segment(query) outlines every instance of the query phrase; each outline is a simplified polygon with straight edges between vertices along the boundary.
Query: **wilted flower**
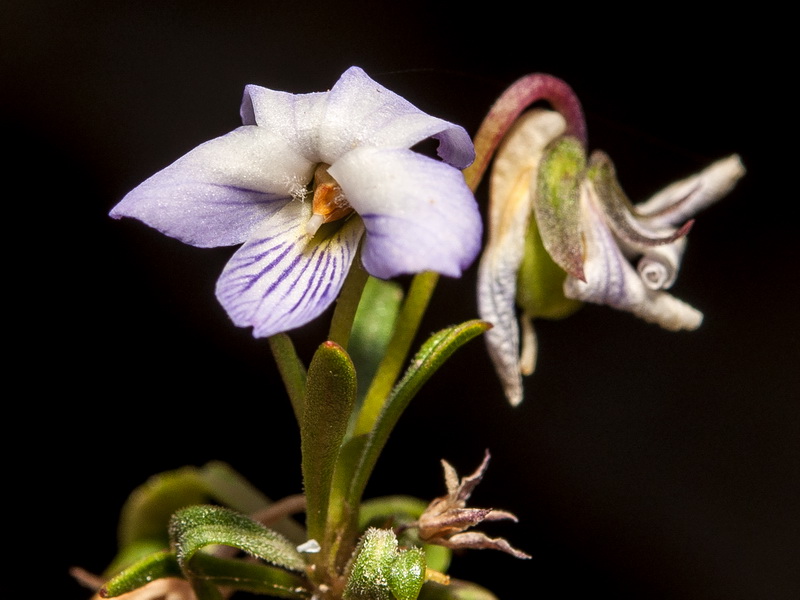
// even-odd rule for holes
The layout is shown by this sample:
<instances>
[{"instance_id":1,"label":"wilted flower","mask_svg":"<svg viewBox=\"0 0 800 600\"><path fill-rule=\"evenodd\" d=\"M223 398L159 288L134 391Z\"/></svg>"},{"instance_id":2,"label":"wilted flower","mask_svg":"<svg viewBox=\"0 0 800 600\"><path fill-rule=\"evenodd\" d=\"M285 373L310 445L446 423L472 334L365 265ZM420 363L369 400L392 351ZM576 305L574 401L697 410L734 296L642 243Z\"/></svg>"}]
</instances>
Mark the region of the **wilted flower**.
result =
<instances>
[{"instance_id":1,"label":"wilted flower","mask_svg":"<svg viewBox=\"0 0 800 600\"><path fill-rule=\"evenodd\" d=\"M481 464L472 475L459 479L455 469L447 462L442 460L447 490L447 495L433 500L418 520L419 538L425 542L440 545L454 549L494 549L506 552L518 558L531 558L526 553L514 548L504 538L491 538L479 531L464 531L485 521L509 520L518 521L514 515L506 511L482 508L466 508L466 502L480 482L488 466L490 455L487 451Z\"/></svg>"},{"instance_id":2,"label":"wilted flower","mask_svg":"<svg viewBox=\"0 0 800 600\"><path fill-rule=\"evenodd\" d=\"M522 399L522 375L532 373L536 358L536 339L530 320L536 317L560 318L574 312L580 301L604 304L627 311L670 330L696 329L702 321L702 313L664 291L675 282L694 213L726 195L745 172L738 155L723 159L695 175L665 188L647 201L633 206L622 191L609 157L596 150L587 160L583 143L565 134L566 122L556 111L533 110L521 117L498 150L492 174L489 240L479 268L479 313L495 326L485 334L489 350L509 401L516 406ZM522 351L514 301L521 306Z\"/></svg>"},{"instance_id":3,"label":"wilted flower","mask_svg":"<svg viewBox=\"0 0 800 600\"><path fill-rule=\"evenodd\" d=\"M473 261L480 247L481 223L477 205L460 172L475 158L472 143L464 128L426 114L368 77L360 68L349 68L329 92L296 95L247 85L240 112L244 125L228 134L202 144L134 189L110 212L114 218L133 217L180 241L202 248L242 244L225 267L217 283L216 295L236 325L254 327L253 334L259 338L301 326L321 314L336 298L364 236L361 259L367 272L381 278L429 270L456 277ZM431 136L439 141L438 154L444 162L416 153L409 148Z\"/></svg>"}]
</instances>

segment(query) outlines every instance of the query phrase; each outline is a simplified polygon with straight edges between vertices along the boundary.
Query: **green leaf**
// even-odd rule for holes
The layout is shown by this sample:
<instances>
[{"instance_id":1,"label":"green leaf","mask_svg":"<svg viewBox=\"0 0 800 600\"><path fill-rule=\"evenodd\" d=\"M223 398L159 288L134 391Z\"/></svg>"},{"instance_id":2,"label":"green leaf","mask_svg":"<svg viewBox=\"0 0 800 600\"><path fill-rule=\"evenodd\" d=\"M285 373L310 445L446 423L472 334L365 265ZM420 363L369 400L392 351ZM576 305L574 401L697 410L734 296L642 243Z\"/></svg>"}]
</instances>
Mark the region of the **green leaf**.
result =
<instances>
[{"instance_id":1,"label":"green leaf","mask_svg":"<svg viewBox=\"0 0 800 600\"><path fill-rule=\"evenodd\" d=\"M387 440L402 413L422 386L456 350L475 337L486 331L492 325L478 320L472 320L464 323L441 330L428 339L414 358L405 375L392 391L384 406L366 443L349 492L347 501L354 505L359 503L368 479Z\"/></svg>"},{"instance_id":2,"label":"green leaf","mask_svg":"<svg viewBox=\"0 0 800 600\"><path fill-rule=\"evenodd\" d=\"M303 557L286 538L243 515L222 507L206 505L188 507L177 511L173 516L170 523L170 535L175 546L179 564L185 573L191 573L191 562L196 553L206 546L220 544L234 547L274 565L295 571L304 571L305 565Z\"/></svg>"},{"instance_id":3,"label":"green leaf","mask_svg":"<svg viewBox=\"0 0 800 600\"><path fill-rule=\"evenodd\" d=\"M373 428L375 422L405 363L408 354L439 278L439 274L432 272L422 272L414 276L396 322L396 326L376 373L369 387L360 410L354 431L355 435L369 433Z\"/></svg>"},{"instance_id":4,"label":"green leaf","mask_svg":"<svg viewBox=\"0 0 800 600\"><path fill-rule=\"evenodd\" d=\"M586 165L586 157L583 144L576 139L565 135L551 143L546 149L540 162L536 183L537 189L533 191L535 216L544 247L556 263L566 272L579 279L584 280L583 266L585 251L580 222L581 213L580 200L580 187Z\"/></svg>"},{"instance_id":5,"label":"green leaf","mask_svg":"<svg viewBox=\"0 0 800 600\"><path fill-rule=\"evenodd\" d=\"M211 491L200 470L196 467L187 466L176 470L164 472L151 477L131 493L122 509L118 528L119 552L112 563L105 571L106 576L114 575L133 563L157 550L169 547L168 524L171 516L175 511L186 506L208 502L212 497Z\"/></svg>"},{"instance_id":6,"label":"green leaf","mask_svg":"<svg viewBox=\"0 0 800 600\"><path fill-rule=\"evenodd\" d=\"M302 577L273 566L239 560L222 558L203 553L199 553L194 556L192 563L192 573L194 578L202 578L216 586L232 587L238 590L284 598L306 598L310 596L306 580Z\"/></svg>"},{"instance_id":7,"label":"green leaf","mask_svg":"<svg viewBox=\"0 0 800 600\"><path fill-rule=\"evenodd\" d=\"M337 460L355 401L357 383L354 367L346 351L336 343L328 341L322 344L315 353L309 368L304 413L301 430L302 469L307 505L306 511L307 517L306 523L309 538L321 541L324 534L331 486Z\"/></svg>"},{"instance_id":8,"label":"green leaf","mask_svg":"<svg viewBox=\"0 0 800 600\"><path fill-rule=\"evenodd\" d=\"M221 461L210 461L201 467L199 472L200 478L204 481L211 496L220 503L236 511L247 514L251 514L263 509L271 504L271 500L228 464Z\"/></svg>"},{"instance_id":9,"label":"green leaf","mask_svg":"<svg viewBox=\"0 0 800 600\"><path fill-rule=\"evenodd\" d=\"M363 398L371 382L385 353L394 331L403 296L402 287L395 282L369 277L365 286L353 323L348 350L358 373L359 383L358 396Z\"/></svg>"},{"instance_id":10,"label":"green leaf","mask_svg":"<svg viewBox=\"0 0 800 600\"><path fill-rule=\"evenodd\" d=\"M141 559L122 571L107 582L100 591L100 597L115 597L132 591L156 579L168 577L184 578L182 572L174 553L166 551L159 551Z\"/></svg>"}]
</instances>

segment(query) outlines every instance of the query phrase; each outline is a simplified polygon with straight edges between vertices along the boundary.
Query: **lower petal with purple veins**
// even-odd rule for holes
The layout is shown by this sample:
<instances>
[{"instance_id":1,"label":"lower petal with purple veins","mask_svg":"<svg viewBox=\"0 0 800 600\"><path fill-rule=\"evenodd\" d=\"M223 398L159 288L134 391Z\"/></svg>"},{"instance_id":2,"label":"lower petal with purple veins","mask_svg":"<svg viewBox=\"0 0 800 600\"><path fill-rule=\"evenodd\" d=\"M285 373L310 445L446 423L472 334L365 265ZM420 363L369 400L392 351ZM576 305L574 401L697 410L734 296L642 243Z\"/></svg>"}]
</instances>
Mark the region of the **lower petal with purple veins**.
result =
<instances>
[{"instance_id":1,"label":"lower petal with purple veins","mask_svg":"<svg viewBox=\"0 0 800 600\"><path fill-rule=\"evenodd\" d=\"M306 225L311 215L311 203L293 201L263 223L260 229L234 255L226 266L217 283L217 297L236 325L244 327L252 326L254 337L266 337L302 326L317 317L334 301L340 290L356 254L363 227L359 219L350 219L330 236L307 236Z\"/></svg>"}]
</instances>

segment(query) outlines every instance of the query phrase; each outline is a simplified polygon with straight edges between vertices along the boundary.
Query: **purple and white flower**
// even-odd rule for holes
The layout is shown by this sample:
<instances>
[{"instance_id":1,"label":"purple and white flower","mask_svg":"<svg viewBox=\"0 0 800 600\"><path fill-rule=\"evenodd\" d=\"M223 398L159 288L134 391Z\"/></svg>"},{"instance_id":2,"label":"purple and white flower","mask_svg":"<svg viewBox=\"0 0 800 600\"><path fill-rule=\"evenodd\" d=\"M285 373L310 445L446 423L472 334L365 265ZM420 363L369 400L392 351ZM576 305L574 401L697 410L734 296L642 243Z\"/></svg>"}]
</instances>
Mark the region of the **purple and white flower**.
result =
<instances>
[{"instance_id":1,"label":"purple and white flower","mask_svg":"<svg viewBox=\"0 0 800 600\"><path fill-rule=\"evenodd\" d=\"M464 128L429 115L369 78L360 68L350 67L327 93L293 94L247 85L241 107L242 127L199 146L131 191L110 213L113 218L133 217L172 237L200 248L243 244L230 259L217 282L216 296L237 326L252 326L255 337L264 337L299 327L321 314L336 298L360 246L363 268L379 279L430 270L456 278L472 263L479 251L482 229L478 207L460 171L474 160L473 143ZM410 147L429 138L437 139L439 161L415 152Z\"/></svg>"}]
</instances>

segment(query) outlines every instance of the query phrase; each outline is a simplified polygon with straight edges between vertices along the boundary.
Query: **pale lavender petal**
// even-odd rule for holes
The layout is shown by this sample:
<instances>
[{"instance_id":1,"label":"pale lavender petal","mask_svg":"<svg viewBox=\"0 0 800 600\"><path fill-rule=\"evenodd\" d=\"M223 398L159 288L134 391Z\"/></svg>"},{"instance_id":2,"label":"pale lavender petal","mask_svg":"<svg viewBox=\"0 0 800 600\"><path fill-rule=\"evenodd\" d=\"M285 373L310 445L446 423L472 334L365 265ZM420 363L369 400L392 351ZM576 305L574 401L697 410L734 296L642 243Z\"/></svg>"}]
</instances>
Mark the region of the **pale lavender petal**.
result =
<instances>
[{"instance_id":1,"label":"pale lavender petal","mask_svg":"<svg viewBox=\"0 0 800 600\"><path fill-rule=\"evenodd\" d=\"M301 94L294 94L269 89L254 85L246 85L240 111L244 125L256 125L282 139L287 145L310 161L318 163L323 161L319 145L320 127L327 101L328 92Z\"/></svg>"},{"instance_id":2,"label":"pale lavender petal","mask_svg":"<svg viewBox=\"0 0 800 600\"><path fill-rule=\"evenodd\" d=\"M438 154L447 163L461 169L467 167L475 159L475 152L470 136L462 127L424 113L405 99L375 82L359 67L351 67L341 77L328 94L324 117L320 126L320 149L324 162L332 164L345 153L356 147L365 145L386 148L409 148L415 144L431 137L439 140Z\"/></svg>"},{"instance_id":3,"label":"pale lavender petal","mask_svg":"<svg viewBox=\"0 0 800 600\"><path fill-rule=\"evenodd\" d=\"M699 173L668 186L646 201L636 205L636 212L646 219L650 227L678 226L706 207L725 196L745 173L745 169L738 155L733 155L714 163Z\"/></svg>"},{"instance_id":4,"label":"pale lavender petal","mask_svg":"<svg viewBox=\"0 0 800 600\"><path fill-rule=\"evenodd\" d=\"M311 202L292 201L268 219L249 241L234 254L217 282L216 296L235 324L243 327L252 326L254 337L266 337L302 326L321 314L336 298L353 261L364 228L357 219L350 219L332 236L324 239L307 236L305 226L311 214Z\"/></svg>"},{"instance_id":5,"label":"pale lavender petal","mask_svg":"<svg viewBox=\"0 0 800 600\"><path fill-rule=\"evenodd\" d=\"M380 278L388 278L405 273L416 273L429 270L450 276L459 276L474 260L480 248L482 226L477 204L460 171L443 163L408 150L391 150L365 147L351 151L330 167L329 173L337 180L351 205L363 220L367 232L362 254L363 264L369 273Z\"/></svg>"},{"instance_id":6,"label":"pale lavender petal","mask_svg":"<svg viewBox=\"0 0 800 600\"><path fill-rule=\"evenodd\" d=\"M608 228L591 182L585 180L581 198L586 242L585 283L571 276L565 281L564 290L567 297L593 303L608 305L618 309L630 312L649 322L655 323L669 330L696 329L702 321L702 314L687 304L660 290L649 289L621 252L612 233Z\"/></svg>"},{"instance_id":7,"label":"pale lavender petal","mask_svg":"<svg viewBox=\"0 0 800 600\"><path fill-rule=\"evenodd\" d=\"M291 150L279 139L256 127L241 127L228 134L200 145L166 168L152 176L126 195L109 213L113 218L130 217L140 220L165 234L195 246L210 247L240 244L247 239L263 220L271 216L285 204L292 194L302 190L311 177L314 165Z\"/></svg>"}]
</instances>

